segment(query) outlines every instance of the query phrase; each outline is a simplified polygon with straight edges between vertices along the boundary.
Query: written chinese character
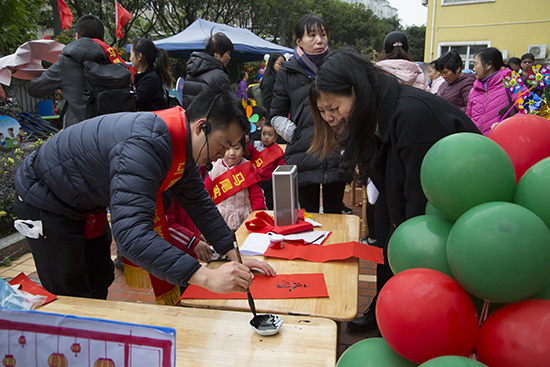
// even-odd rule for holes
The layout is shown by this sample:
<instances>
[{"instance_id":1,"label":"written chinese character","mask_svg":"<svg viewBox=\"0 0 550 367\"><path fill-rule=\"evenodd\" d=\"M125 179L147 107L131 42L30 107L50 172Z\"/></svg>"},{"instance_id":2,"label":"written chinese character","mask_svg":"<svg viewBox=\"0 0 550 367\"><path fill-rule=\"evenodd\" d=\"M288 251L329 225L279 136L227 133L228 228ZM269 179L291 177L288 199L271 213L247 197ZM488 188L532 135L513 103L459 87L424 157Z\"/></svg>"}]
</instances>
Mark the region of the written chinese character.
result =
<instances>
[{"instance_id":1,"label":"written chinese character","mask_svg":"<svg viewBox=\"0 0 550 367\"><path fill-rule=\"evenodd\" d=\"M215 185L213 189L214 199L221 195L221 191L218 185Z\"/></svg>"},{"instance_id":2,"label":"written chinese character","mask_svg":"<svg viewBox=\"0 0 550 367\"><path fill-rule=\"evenodd\" d=\"M113 57L116 57L116 52L113 48L110 48L108 49L109 57L115 58Z\"/></svg>"},{"instance_id":3,"label":"written chinese character","mask_svg":"<svg viewBox=\"0 0 550 367\"><path fill-rule=\"evenodd\" d=\"M164 238L163 232L161 226L156 226L158 227L154 227L154 229L160 236Z\"/></svg>"},{"instance_id":4,"label":"written chinese character","mask_svg":"<svg viewBox=\"0 0 550 367\"><path fill-rule=\"evenodd\" d=\"M300 282L289 282L285 280L281 281L284 283L280 284L276 284L276 287L279 288L288 288L289 290L289 292L296 288L305 288L309 287L305 284L301 284Z\"/></svg>"},{"instance_id":5,"label":"written chinese character","mask_svg":"<svg viewBox=\"0 0 550 367\"><path fill-rule=\"evenodd\" d=\"M254 162L254 166L257 168L261 166L263 162L264 161L260 158L257 158Z\"/></svg>"},{"instance_id":6,"label":"written chinese character","mask_svg":"<svg viewBox=\"0 0 550 367\"><path fill-rule=\"evenodd\" d=\"M220 183L222 186L222 188L221 188L224 193L233 188L229 179L227 179L220 182Z\"/></svg>"},{"instance_id":7,"label":"written chinese character","mask_svg":"<svg viewBox=\"0 0 550 367\"><path fill-rule=\"evenodd\" d=\"M241 183L245 181L243 174L241 172L233 176L233 178L235 186L237 186L241 185Z\"/></svg>"}]
</instances>

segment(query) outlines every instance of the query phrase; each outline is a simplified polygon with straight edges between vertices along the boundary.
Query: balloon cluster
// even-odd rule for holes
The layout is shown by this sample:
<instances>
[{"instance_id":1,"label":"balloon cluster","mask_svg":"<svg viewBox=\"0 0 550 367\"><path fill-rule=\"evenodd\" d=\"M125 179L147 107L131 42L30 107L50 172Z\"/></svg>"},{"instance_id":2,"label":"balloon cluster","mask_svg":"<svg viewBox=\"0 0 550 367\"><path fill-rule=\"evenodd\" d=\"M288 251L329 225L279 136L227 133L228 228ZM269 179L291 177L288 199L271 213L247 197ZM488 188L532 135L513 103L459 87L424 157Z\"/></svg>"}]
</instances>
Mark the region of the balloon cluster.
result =
<instances>
[{"instance_id":1,"label":"balloon cluster","mask_svg":"<svg viewBox=\"0 0 550 367\"><path fill-rule=\"evenodd\" d=\"M535 115L517 115L501 122L487 137L470 133L453 134L440 140L427 152L421 167L421 184L428 201L425 215L409 219L396 229L389 242L388 261L395 275L384 286L379 295L376 310L377 321L383 340L368 339L352 346L343 354L338 363L339 367L373 365L439 367L450 366L529 367L550 366L550 121Z\"/></svg>"}]
</instances>

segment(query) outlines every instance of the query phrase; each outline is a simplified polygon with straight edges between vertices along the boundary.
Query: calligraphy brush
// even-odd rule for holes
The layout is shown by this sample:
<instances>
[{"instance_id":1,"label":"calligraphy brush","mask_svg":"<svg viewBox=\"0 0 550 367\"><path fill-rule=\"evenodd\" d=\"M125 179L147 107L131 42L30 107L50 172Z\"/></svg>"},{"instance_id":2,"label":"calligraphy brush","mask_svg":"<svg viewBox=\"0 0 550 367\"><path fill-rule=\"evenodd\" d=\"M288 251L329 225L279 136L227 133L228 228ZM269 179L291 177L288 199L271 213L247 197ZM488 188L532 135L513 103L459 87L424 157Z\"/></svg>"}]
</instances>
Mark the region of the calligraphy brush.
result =
<instances>
[{"instance_id":1,"label":"calligraphy brush","mask_svg":"<svg viewBox=\"0 0 550 367\"><path fill-rule=\"evenodd\" d=\"M257 315L255 305L249 288L247 288L247 293L248 303L251 310L255 318ZM239 263L243 264L242 259L239 248L238 247L236 239L235 234L233 234L233 244L236 251L237 257Z\"/></svg>"}]
</instances>

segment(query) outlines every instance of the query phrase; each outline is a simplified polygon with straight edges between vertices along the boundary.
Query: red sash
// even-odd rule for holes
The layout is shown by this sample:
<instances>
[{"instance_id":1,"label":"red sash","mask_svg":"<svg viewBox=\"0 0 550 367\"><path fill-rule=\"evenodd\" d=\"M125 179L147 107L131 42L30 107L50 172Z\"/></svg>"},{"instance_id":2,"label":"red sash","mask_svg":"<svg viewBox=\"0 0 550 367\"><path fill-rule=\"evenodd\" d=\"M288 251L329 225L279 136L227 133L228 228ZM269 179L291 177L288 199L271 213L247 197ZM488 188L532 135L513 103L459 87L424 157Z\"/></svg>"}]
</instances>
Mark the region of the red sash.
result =
<instances>
[{"instance_id":1,"label":"red sash","mask_svg":"<svg viewBox=\"0 0 550 367\"><path fill-rule=\"evenodd\" d=\"M230 169L219 176L213 181L213 187L211 197L216 205L240 191L260 181L260 178L258 173L250 161L248 161Z\"/></svg>"},{"instance_id":2,"label":"red sash","mask_svg":"<svg viewBox=\"0 0 550 367\"><path fill-rule=\"evenodd\" d=\"M126 63L118 54L116 50L97 38L92 39L101 46L112 64L118 63L122 63L126 64L131 72L133 75L137 73L137 70L132 67L133 66L128 65Z\"/></svg>"},{"instance_id":3,"label":"red sash","mask_svg":"<svg viewBox=\"0 0 550 367\"><path fill-rule=\"evenodd\" d=\"M256 149L252 157L252 162L255 168L259 171L267 166L284 155L283 151L278 144L275 143L265 148L259 153Z\"/></svg>"},{"instance_id":4,"label":"red sash","mask_svg":"<svg viewBox=\"0 0 550 367\"><path fill-rule=\"evenodd\" d=\"M156 201L157 205L154 222L154 229L162 238L171 243L168 225L165 214L162 198L162 193L168 189L173 185L182 177L185 165L186 158L187 128L185 113L181 107L176 107L159 111L153 111L157 116L161 117L168 127L172 142L173 156L171 167L158 192ZM152 285L157 303L167 305L174 305L181 295L179 286L174 285L149 274L150 280L150 285ZM136 287L148 286L148 282L144 279L144 271L124 257L124 263L125 269L124 274L127 284Z\"/></svg>"}]
</instances>

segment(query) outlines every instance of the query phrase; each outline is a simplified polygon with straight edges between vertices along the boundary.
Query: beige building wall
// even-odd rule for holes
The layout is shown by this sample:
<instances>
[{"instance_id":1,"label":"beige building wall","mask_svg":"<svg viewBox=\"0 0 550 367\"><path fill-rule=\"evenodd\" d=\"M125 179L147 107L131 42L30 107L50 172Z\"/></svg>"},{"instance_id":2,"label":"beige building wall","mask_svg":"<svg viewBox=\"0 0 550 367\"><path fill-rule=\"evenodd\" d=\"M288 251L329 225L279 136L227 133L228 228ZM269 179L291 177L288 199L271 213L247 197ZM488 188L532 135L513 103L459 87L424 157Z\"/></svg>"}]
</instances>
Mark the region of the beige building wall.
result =
<instances>
[{"instance_id":1,"label":"beige building wall","mask_svg":"<svg viewBox=\"0 0 550 367\"><path fill-rule=\"evenodd\" d=\"M541 55L536 55L536 63L549 64L548 56L550 44L550 0L424 0L428 9L425 50L425 63L434 60L451 48L457 49L465 61L465 68L472 68L473 60L473 54L482 47L495 47L502 51L505 61L511 57L519 57L528 51L529 46L541 45Z\"/></svg>"}]
</instances>

